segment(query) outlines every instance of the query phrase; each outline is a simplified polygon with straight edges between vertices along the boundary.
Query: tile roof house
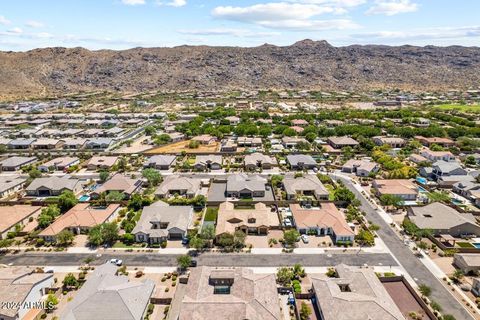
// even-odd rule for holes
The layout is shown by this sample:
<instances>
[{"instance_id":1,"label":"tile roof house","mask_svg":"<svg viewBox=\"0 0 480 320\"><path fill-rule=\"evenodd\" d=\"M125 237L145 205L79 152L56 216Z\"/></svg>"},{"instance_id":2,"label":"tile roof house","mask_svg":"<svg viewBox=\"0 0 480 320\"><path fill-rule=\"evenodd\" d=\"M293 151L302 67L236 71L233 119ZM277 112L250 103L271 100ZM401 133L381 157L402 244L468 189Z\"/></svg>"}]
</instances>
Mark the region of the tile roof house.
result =
<instances>
[{"instance_id":1,"label":"tile roof house","mask_svg":"<svg viewBox=\"0 0 480 320\"><path fill-rule=\"evenodd\" d=\"M370 161L362 160L349 159L342 167L342 172L354 173L358 176L368 177L371 173L376 173L379 169L380 168L378 164L374 162Z\"/></svg>"},{"instance_id":2,"label":"tile roof house","mask_svg":"<svg viewBox=\"0 0 480 320\"><path fill-rule=\"evenodd\" d=\"M480 255L476 253L458 253L454 254L453 264L458 268L464 272L466 274L470 273L471 272L476 272L480 271Z\"/></svg>"},{"instance_id":3,"label":"tile roof house","mask_svg":"<svg viewBox=\"0 0 480 320\"><path fill-rule=\"evenodd\" d=\"M454 144L456 143L452 140L447 138L435 137L431 137L415 136L414 138L418 140L422 145L429 147L433 144L439 145L444 147L448 147L456 145Z\"/></svg>"},{"instance_id":4,"label":"tile roof house","mask_svg":"<svg viewBox=\"0 0 480 320\"><path fill-rule=\"evenodd\" d=\"M248 175L244 173L239 173L237 174L229 175L227 179L226 192L226 197L237 198L247 198L264 197L266 189L267 179L264 178L258 175Z\"/></svg>"},{"instance_id":5,"label":"tile roof house","mask_svg":"<svg viewBox=\"0 0 480 320\"><path fill-rule=\"evenodd\" d=\"M202 266L191 271L181 306L178 320L204 320L217 319L240 320L248 319L265 320L279 320L283 319L278 298L277 286L274 274L257 274L247 268L217 268Z\"/></svg>"},{"instance_id":6,"label":"tile roof house","mask_svg":"<svg viewBox=\"0 0 480 320\"><path fill-rule=\"evenodd\" d=\"M306 175L303 177L299 177L295 178L290 176L286 177L283 181L283 185L286 195L287 200L295 199L299 196L314 196L318 200L329 200L329 192L320 181L317 176L313 175Z\"/></svg>"},{"instance_id":7,"label":"tile roof house","mask_svg":"<svg viewBox=\"0 0 480 320\"><path fill-rule=\"evenodd\" d=\"M54 170L62 171L80 163L79 158L75 157L74 157L64 156L66 157L61 157L55 158L42 164L38 166L38 169L43 172L48 172L50 168L54 168Z\"/></svg>"},{"instance_id":8,"label":"tile roof house","mask_svg":"<svg viewBox=\"0 0 480 320\"><path fill-rule=\"evenodd\" d=\"M423 149L420 153L421 156L425 157L428 161L433 162L442 160L448 162L455 161L455 156L449 151L432 151L428 149Z\"/></svg>"},{"instance_id":9,"label":"tile roof house","mask_svg":"<svg viewBox=\"0 0 480 320\"><path fill-rule=\"evenodd\" d=\"M323 274L315 275L311 275L312 288L315 294L317 306L324 320L352 320L357 319L380 320L405 320L405 318L380 281L372 268L362 268L346 266L342 264L335 267L338 277L334 278L330 278Z\"/></svg>"},{"instance_id":10,"label":"tile roof house","mask_svg":"<svg viewBox=\"0 0 480 320\"><path fill-rule=\"evenodd\" d=\"M88 162L87 166L88 170L111 169L110 168L115 165L119 158L115 156L93 156Z\"/></svg>"},{"instance_id":11,"label":"tile roof house","mask_svg":"<svg viewBox=\"0 0 480 320\"><path fill-rule=\"evenodd\" d=\"M210 135L206 134L203 135L197 136L192 138L192 139L190 140L199 142L200 144L207 145L211 144L216 142L217 139L214 137Z\"/></svg>"},{"instance_id":12,"label":"tile roof house","mask_svg":"<svg viewBox=\"0 0 480 320\"><path fill-rule=\"evenodd\" d=\"M46 177L42 177L34 179L30 185L25 189L28 196L42 197L59 196L62 192L67 190L77 194L82 190L82 185L79 179L73 179L68 175L60 177L56 176Z\"/></svg>"},{"instance_id":13,"label":"tile roof house","mask_svg":"<svg viewBox=\"0 0 480 320\"><path fill-rule=\"evenodd\" d=\"M405 146L406 145L406 141L402 138L398 137L391 137L377 136L372 138L375 144L380 146L384 145L388 145L393 148L400 148Z\"/></svg>"},{"instance_id":14,"label":"tile roof house","mask_svg":"<svg viewBox=\"0 0 480 320\"><path fill-rule=\"evenodd\" d=\"M218 170L222 168L222 156L218 155L197 155L195 159L194 168L199 171L204 171L209 169L214 170Z\"/></svg>"},{"instance_id":15,"label":"tile roof house","mask_svg":"<svg viewBox=\"0 0 480 320\"><path fill-rule=\"evenodd\" d=\"M12 157L8 158L0 162L1 171L17 171L21 169L24 166L35 163L37 159L38 158L34 157L12 156L14 157Z\"/></svg>"},{"instance_id":16,"label":"tile roof house","mask_svg":"<svg viewBox=\"0 0 480 320\"><path fill-rule=\"evenodd\" d=\"M469 213L460 213L456 210L442 203L436 202L422 207L409 207L407 210L407 215L408 219L417 225L421 229L431 229L435 235L446 234L456 237L464 235L473 235L480 236L480 228L475 217Z\"/></svg>"},{"instance_id":17,"label":"tile roof house","mask_svg":"<svg viewBox=\"0 0 480 320\"><path fill-rule=\"evenodd\" d=\"M153 281L148 279L143 281L130 281L128 276L120 275L116 275L118 267L112 263L107 263L96 268L94 272L88 278L86 282L77 293L72 301L68 303L59 318L63 320L81 320L104 319L139 320L144 319L151 296L154 291L155 285Z\"/></svg>"},{"instance_id":18,"label":"tile roof house","mask_svg":"<svg viewBox=\"0 0 480 320\"><path fill-rule=\"evenodd\" d=\"M155 191L155 195L161 198L167 198L172 195L179 195L184 196L188 198L192 198L199 194L201 187L201 179L192 178L188 178L183 176L177 175L168 175L164 180L157 188Z\"/></svg>"},{"instance_id":19,"label":"tile roof house","mask_svg":"<svg viewBox=\"0 0 480 320\"><path fill-rule=\"evenodd\" d=\"M40 212L42 208L38 206L22 205L15 205L13 206L4 206L0 207L0 239L6 239L9 231L14 231L16 224L23 226L27 224L30 217L36 217Z\"/></svg>"},{"instance_id":20,"label":"tile roof house","mask_svg":"<svg viewBox=\"0 0 480 320\"><path fill-rule=\"evenodd\" d=\"M117 173L95 190L91 194L93 198L98 198L100 194L104 193L117 192L123 193L125 196L125 198L129 198L132 194L140 189L142 185L142 180L140 179L128 177L123 174Z\"/></svg>"},{"instance_id":21,"label":"tile roof house","mask_svg":"<svg viewBox=\"0 0 480 320\"><path fill-rule=\"evenodd\" d=\"M190 206L171 206L162 201L157 201L151 205L143 208L141 217L132 232L135 236L136 242L146 242L150 244L156 243L160 243L167 240L180 239L185 237L192 220L193 214L193 208Z\"/></svg>"},{"instance_id":22,"label":"tile roof house","mask_svg":"<svg viewBox=\"0 0 480 320\"><path fill-rule=\"evenodd\" d=\"M244 164L246 169L249 170L255 170L259 168L266 169L270 169L274 166L278 164L275 158L270 156L259 153L253 153L251 154L247 154L244 159Z\"/></svg>"},{"instance_id":23,"label":"tile roof house","mask_svg":"<svg viewBox=\"0 0 480 320\"><path fill-rule=\"evenodd\" d=\"M282 138L282 143L285 148L289 149L296 148L298 144L302 143L304 144L308 144L308 142L305 138L301 137L289 137L287 136Z\"/></svg>"},{"instance_id":24,"label":"tile roof house","mask_svg":"<svg viewBox=\"0 0 480 320\"><path fill-rule=\"evenodd\" d=\"M99 224L111 221L115 216L120 206L119 204L111 204L106 207L93 207L86 203L79 203L64 214L60 216L50 225L41 232L38 236L48 241L55 241L55 237L63 230L68 230L75 234L85 233L93 227Z\"/></svg>"},{"instance_id":25,"label":"tile roof house","mask_svg":"<svg viewBox=\"0 0 480 320\"><path fill-rule=\"evenodd\" d=\"M237 138L237 145L240 147L258 147L262 146L262 139L259 137L248 137L242 136Z\"/></svg>"},{"instance_id":26,"label":"tile roof house","mask_svg":"<svg viewBox=\"0 0 480 320\"><path fill-rule=\"evenodd\" d=\"M216 234L217 240L220 235L227 233L233 233L238 230L242 231L246 234L267 234L270 227L279 225L277 214L271 211L265 204L260 202L255 204L253 208L237 207L231 202L224 202L220 204L217 217Z\"/></svg>"},{"instance_id":27,"label":"tile roof house","mask_svg":"<svg viewBox=\"0 0 480 320\"><path fill-rule=\"evenodd\" d=\"M67 139L63 139L64 142L63 149L72 150L77 150L82 149L85 147L87 140L88 139L80 138L69 138Z\"/></svg>"},{"instance_id":28,"label":"tile roof house","mask_svg":"<svg viewBox=\"0 0 480 320\"><path fill-rule=\"evenodd\" d=\"M19 139L11 140L7 145L8 149L30 149L32 146L33 142L34 142L37 140L33 138L29 138L27 139Z\"/></svg>"},{"instance_id":29,"label":"tile roof house","mask_svg":"<svg viewBox=\"0 0 480 320\"><path fill-rule=\"evenodd\" d=\"M109 138L89 138L86 143L85 148L90 149L106 149L110 147L115 141L115 139Z\"/></svg>"},{"instance_id":30,"label":"tile roof house","mask_svg":"<svg viewBox=\"0 0 480 320\"><path fill-rule=\"evenodd\" d=\"M418 188L412 180L404 179L387 179L383 180L381 179L377 179L372 182L372 188L374 189L377 196L380 197L383 195L391 195L400 197L403 201L413 201L417 199L418 193Z\"/></svg>"},{"instance_id":31,"label":"tile roof house","mask_svg":"<svg viewBox=\"0 0 480 320\"><path fill-rule=\"evenodd\" d=\"M62 140L55 139L43 138L44 139L39 139L32 143L33 149L38 150L45 150L58 149L62 148L62 147L64 143Z\"/></svg>"},{"instance_id":32,"label":"tile roof house","mask_svg":"<svg viewBox=\"0 0 480 320\"><path fill-rule=\"evenodd\" d=\"M157 155L150 157L145 163L144 167L154 168L160 170L167 170L171 167L172 167L175 161L176 157L175 155Z\"/></svg>"},{"instance_id":33,"label":"tile roof house","mask_svg":"<svg viewBox=\"0 0 480 320\"><path fill-rule=\"evenodd\" d=\"M341 136L343 137L330 137L327 139L327 143L332 147L336 149L341 149L348 146L353 147L357 146L359 143L355 140L352 138L345 136Z\"/></svg>"},{"instance_id":34,"label":"tile roof house","mask_svg":"<svg viewBox=\"0 0 480 320\"><path fill-rule=\"evenodd\" d=\"M8 302L12 304L13 308L0 308L0 319L34 319L40 315L38 309L31 308L42 300L43 295L47 294L49 288L52 288L54 284L54 277L52 273L35 273L34 268L19 266L13 267L4 267L0 268L0 301L4 302Z\"/></svg>"},{"instance_id":35,"label":"tile roof house","mask_svg":"<svg viewBox=\"0 0 480 320\"><path fill-rule=\"evenodd\" d=\"M22 190L28 178L24 178L17 175L13 176L9 175L7 176L0 176L0 198L4 198Z\"/></svg>"},{"instance_id":36,"label":"tile roof house","mask_svg":"<svg viewBox=\"0 0 480 320\"><path fill-rule=\"evenodd\" d=\"M290 165L291 169L296 170L312 169L318 166L317 162L314 160L312 156L308 155L299 154L295 154L293 155L287 155L287 161Z\"/></svg>"},{"instance_id":37,"label":"tile roof house","mask_svg":"<svg viewBox=\"0 0 480 320\"><path fill-rule=\"evenodd\" d=\"M440 179L441 177L448 176L462 176L467 175L468 172L458 163L456 162L447 162L442 160L435 162L432 166L432 171L433 179L436 180Z\"/></svg>"},{"instance_id":38,"label":"tile roof house","mask_svg":"<svg viewBox=\"0 0 480 320\"><path fill-rule=\"evenodd\" d=\"M297 229L302 235L313 231L319 236L330 235L336 243L341 242L348 242L353 243L355 234L348 224L343 215L336 207L333 203L327 202L320 204L320 206L315 208L304 208L297 204L290 204L290 209L292 213L295 225Z\"/></svg>"}]
</instances>

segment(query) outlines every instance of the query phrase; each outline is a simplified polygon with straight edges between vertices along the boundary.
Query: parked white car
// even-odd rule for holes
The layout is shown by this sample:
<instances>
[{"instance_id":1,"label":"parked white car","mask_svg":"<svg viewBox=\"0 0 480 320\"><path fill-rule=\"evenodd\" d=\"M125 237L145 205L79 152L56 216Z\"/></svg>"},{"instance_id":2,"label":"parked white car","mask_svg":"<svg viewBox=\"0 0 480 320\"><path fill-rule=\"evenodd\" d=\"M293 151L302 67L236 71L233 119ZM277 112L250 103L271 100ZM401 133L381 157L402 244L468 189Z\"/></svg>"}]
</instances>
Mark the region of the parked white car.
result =
<instances>
[{"instance_id":1,"label":"parked white car","mask_svg":"<svg viewBox=\"0 0 480 320\"><path fill-rule=\"evenodd\" d=\"M303 234L301 236L302 241L306 244L309 243L309 240L307 235Z\"/></svg>"},{"instance_id":2,"label":"parked white car","mask_svg":"<svg viewBox=\"0 0 480 320\"><path fill-rule=\"evenodd\" d=\"M110 263L114 264L118 266L122 266L123 262L121 259L112 259L111 258Z\"/></svg>"}]
</instances>

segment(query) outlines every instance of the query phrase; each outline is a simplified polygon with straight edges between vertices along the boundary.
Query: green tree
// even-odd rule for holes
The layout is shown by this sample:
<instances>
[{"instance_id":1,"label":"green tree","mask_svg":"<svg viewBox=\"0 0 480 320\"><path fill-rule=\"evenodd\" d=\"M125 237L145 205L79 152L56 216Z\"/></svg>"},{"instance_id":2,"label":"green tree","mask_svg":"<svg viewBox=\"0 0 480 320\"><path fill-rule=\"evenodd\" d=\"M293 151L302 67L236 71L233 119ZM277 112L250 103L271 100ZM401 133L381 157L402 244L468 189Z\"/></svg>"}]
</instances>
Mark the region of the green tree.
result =
<instances>
[{"instance_id":1,"label":"green tree","mask_svg":"<svg viewBox=\"0 0 480 320\"><path fill-rule=\"evenodd\" d=\"M60 209L61 212L64 213L69 210L73 207L78 203L78 199L76 197L74 193L68 190L64 190L58 198L58 205Z\"/></svg>"},{"instance_id":2,"label":"green tree","mask_svg":"<svg viewBox=\"0 0 480 320\"><path fill-rule=\"evenodd\" d=\"M367 246L373 246L375 243L374 237L373 233L368 230L361 229L355 237L355 239L359 244Z\"/></svg>"},{"instance_id":3,"label":"green tree","mask_svg":"<svg viewBox=\"0 0 480 320\"><path fill-rule=\"evenodd\" d=\"M196 249L196 250L200 250L205 247L205 240L198 236L195 236L191 238L189 242L189 246Z\"/></svg>"},{"instance_id":4,"label":"green tree","mask_svg":"<svg viewBox=\"0 0 480 320\"><path fill-rule=\"evenodd\" d=\"M125 199L125 194L119 191L113 190L115 191L111 191L106 194L105 199L108 202L116 202L121 201Z\"/></svg>"},{"instance_id":5,"label":"green tree","mask_svg":"<svg viewBox=\"0 0 480 320\"><path fill-rule=\"evenodd\" d=\"M118 238L118 225L114 222L110 222L108 223L104 223L96 226L90 229L88 236L88 240L90 244L97 246L103 244L111 244L115 242Z\"/></svg>"},{"instance_id":6,"label":"green tree","mask_svg":"<svg viewBox=\"0 0 480 320\"><path fill-rule=\"evenodd\" d=\"M456 283L460 283L461 281L464 277L464 272L461 270L460 269L456 269L452 275L450 277L451 280Z\"/></svg>"},{"instance_id":7,"label":"green tree","mask_svg":"<svg viewBox=\"0 0 480 320\"><path fill-rule=\"evenodd\" d=\"M122 236L122 240L124 244L129 245L133 244L135 241L135 236L133 234L129 233L126 233Z\"/></svg>"},{"instance_id":8,"label":"green tree","mask_svg":"<svg viewBox=\"0 0 480 320\"><path fill-rule=\"evenodd\" d=\"M41 171L36 168L32 168L29 172L29 177L32 179L40 178L42 175Z\"/></svg>"},{"instance_id":9,"label":"green tree","mask_svg":"<svg viewBox=\"0 0 480 320\"><path fill-rule=\"evenodd\" d=\"M226 248L231 248L234 244L234 235L230 233L227 232L220 235L219 236L216 242L219 246Z\"/></svg>"},{"instance_id":10,"label":"green tree","mask_svg":"<svg viewBox=\"0 0 480 320\"><path fill-rule=\"evenodd\" d=\"M448 193L443 191L435 191L427 194L427 195L431 202L448 202L450 201L450 197Z\"/></svg>"},{"instance_id":11,"label":"green tree","mask_svg":"<svg viewBox=\"0 0 480 320\"><path fill-rule=\"evenodd\" d=\"M145 133L147 136L151 136L156 132L156 128L153 126L150 125L145 127Z\"/></svg>"},{"instance_id":12,"label":"green tree","mask_svg":"<svg viewBox=\"0 0 480 320\"><path fill-rule=\"evenodd\" d=\"M304 302L301 303L300 314L300 319L303 320L308 320L312 312L311 308Z\"/></svg>"},{"instance_id":13,"label":"green tree","mask_svg":"<svg viewBox=\"0 0 480 320\"><path fill-rule=\"evenodd\" d=\"M384 194L380 196L380 201L382 205L387 206L392 206L396 208L402 204L403 202L402 198L401 198L398 196L390 194Z\"/></svg>"},{"instance_id":14,"label":"green tree","mask_svg":"<svg viewBox=\"0 0 480 320\"><path fill-rule=\"evenodd\" d=\"M40 214L37 218L37 221L40 228L45 228L49 226L54 220L56 217L60 215L60 210L57 205L53 204L46 207L48 208L43 208Z\"/></svg>"},{"instance_id":15,"label":"green tree","mask_svg":"<svg viewBox=\"0 0 480 320\"><path fill-rule=\"evenodd\" d=\"M431 291L432 291L430 287L425 284L420 284L418 288L420 292L423 296L428 297L431 295Z\"/></svg>"},{"instance_id":16,"label":"green tree","mask_svg":"<svg viewBox=\"0 0 480 320\"><path fill-rule=\"evenodd\" d=\"M63 285L66 287L73 287L78 288L79 284L77 279L76 278L72 273L68 273L65 277L63 281Z\"/></svg>"},{"instance_id":17,"label":"green tree","mask_svg":"<svg viewBox=\"0 0 480 320\"><path fill-rule=\"evenodd\" d=\"M62 230L56 237L56 240L57 244L62 245L67 245L72 243L74 239L74 235L70 230L64 229L66 230Z\"/></svg>"},{"instance_id":18,"label":"green tree","mask_svg":"<svg viewBox=\"0 0 480 320\"><path fill-rule=\"evenodd\" d=\"M150 187L151 186L156 186L162 181L162 177L158 170L151 168L147 168L142 171L142 175L147 181Z\"/></svg>"},{"instance_id":19,"label":"green tree","mask_svg":"<svg viewBox=\"0 0 480 320\"><path fill-rule=\"evenodd\" d=\"M183 270L187 269L187 268L191 265L192 259L189 255L182 255L177 258L177 262L180 269Z\"/></svg>"},{"instance_id":20,"label":"green tree","mask_svg":"<svg viewBox=\"0 0 480 320\"><path fill-rule=\"evenodd\" d=\"M281 267L277 269L277 271L276 278L278 283L284 286L289 286L294 276L292 269L288 267Z\"/></svg>"},{"instance_id":21,"label":"green tree","mask_svg":"<svg viewBox=\"0 0 480 320\"><path fill-rule=\"evenodd\" d=\"M91 228L88 234L88 241L91 245L98 246L102 244L103 242L103 237L102 232L101 225L94 226L96 227Z\"/></svg>"},{"instance_id":22,"label":"green tree","mask_svg":"<svg viewBox=\"0 0 480 320\"><path fill-rule=\"evenodd\" d=\"M48 295L45 301L46 309L48 311L54 310L56 306L58 303L58 298L53 294L48 294Z\"/></svg>"},{"instance_id":23,"label":"green tree","mask_svg":"<svg viewBox=\"0 0 480 320\"><path fill-rule=\"evenodd\" d=\"M238 230L234 232L234 247L237 248L243 248L245 245L246 235L243 231L239 230Z\"/></svg>"},{"instance_id":24,"label":"green tree","mask_svg":"<svg viewBox=\"0 0 480 320\"><path fill-rule=\"evenodd\" d=\"M136 193L134 194L133 194L127 205L127 207L129 210L138 211L142 209L144 209L142 208L151 204L151 202L150 198L142 196L142 195Z\"/></svg>"},{"instance_id":25,"label":"green tree","mask_svg":"<svg viewBox=\"0 0 480 320\"><path fill-rule=\"evenodd\" d=\"M343 186L342 186L335 189L334 194L334 200L337 201L343 201L349 204L353 202L356 198L354 193L352 192L347 188Z\"/></svg>"},{"instance_id":26,"label":"green tree","mask_svg":"<svg viewBox=\"0 0 480 320\"><path fill-rule=\"evenodd\" d=\"M109 177L109 175L110 175L108 171L102 170L99 174L99 178L101 182L105 182Z\"/></svg>"},{"instance_id":27,"label":"green tree","mask_svg":"<svg viewBox=\"0 0 480 320\"><path fill-rule=\"evenodd\" d=\"M298 231L294 229L292 229L284 232L284 243L289 247L294 247L300 235Z\"/></svg>"}]
</instances>

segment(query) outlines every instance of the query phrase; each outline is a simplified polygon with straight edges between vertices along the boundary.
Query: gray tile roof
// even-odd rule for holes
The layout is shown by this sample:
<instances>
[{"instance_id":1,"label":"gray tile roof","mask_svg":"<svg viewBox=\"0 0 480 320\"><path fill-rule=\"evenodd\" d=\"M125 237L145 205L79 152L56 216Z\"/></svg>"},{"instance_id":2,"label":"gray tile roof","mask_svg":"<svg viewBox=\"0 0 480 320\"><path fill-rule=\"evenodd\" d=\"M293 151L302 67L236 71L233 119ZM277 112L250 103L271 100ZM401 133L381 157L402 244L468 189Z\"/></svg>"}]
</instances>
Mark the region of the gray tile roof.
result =
<instances>
[{"instance_id":1,"label":"gray tile roof","mask_svg":"<svg viewBox=\"0 0 480 320\"><path fill-rule=\"evenodd\" d=\"M142 282L137 282L129 281L128 276L116 276L117 267L113 264L107 263L96 268L95 272L91 275L72 301L68 303L60 318L63 320L81 320L104 319L133 320L141 320L144 313L149 303L150 298L155 286L154 282L150 280L146 280Z\"/></svg>"},{"instance_id":2,"label":"gray tile roof","mask_svg":"<svg viewBox=\"0 0 480 320\"><path fill-rule=\"evenodd\" d=\"M227 192L238 192L242 190L247 189L251 191L264 191L267 180L258 175L248 175L244 173L229 175L227 179L227 184L226 188Z\"/></svg>"},{"instance_id":3,"label":"gray tile roof","mask_svg":"<svg viewBox=\"0 0 480 320\"><path fill-rule=\"evenodd\" d=\"M35 157L29 157L15 156L6 159L0 162L1 166L4 167L14 167L21 166L35 161L38 159Z\"/></svg>"},{"instance_id":4,"label":"gray tile roof","mask_svg":"<svg viewBox=\"0 0 480 320\"><path fill-rule=\"evenodd\" d=\"M156 155L151 157L146 161L146 165L149 166L170 166L175 161L176 157L175 155Z\"/></svg>"},{"instance_id":5,"label":"gray tile roof","mask_svg":"<svg viewBox=\"0 0 480 320\"><path fill-rule=\"evenodd\" d=\"M294 155L287 155L287 160L290 165L294 166L298 166L299 164L300 163L304 165L317 165L316 161L309 155L296 154Z\"/></svg>"},{"instance_id":6,"label":"gray tile roof","mask_svg":"<svg viewBox=\"0 0 480 320\"><path fill-rule=\"evenodd\" d=\"M409 219L421 229L428 229L439 230L450 229L466 223L474 225L480 230L480 227L475 224L475 218L470 214L466 214L460 213L454 209L440 202L435 202L422 207L411 207L408 214Z\"/></svg>"},{"instance_id":7,"label":"gray tile roof","mask_svg":"<svg viewBox=\"0 0 480 320\"><path fill-rule=\"evenodd\" d=\"M67 175L60 177L55 176L49 177L43 177L34 179L30 185L25 190L30 191L36 190L42 187L52 190L60 190L64 189L73 190L75 189L77 184L81 181L77 179L71 179L69 175Z\"/></svg>"}]
</instances>

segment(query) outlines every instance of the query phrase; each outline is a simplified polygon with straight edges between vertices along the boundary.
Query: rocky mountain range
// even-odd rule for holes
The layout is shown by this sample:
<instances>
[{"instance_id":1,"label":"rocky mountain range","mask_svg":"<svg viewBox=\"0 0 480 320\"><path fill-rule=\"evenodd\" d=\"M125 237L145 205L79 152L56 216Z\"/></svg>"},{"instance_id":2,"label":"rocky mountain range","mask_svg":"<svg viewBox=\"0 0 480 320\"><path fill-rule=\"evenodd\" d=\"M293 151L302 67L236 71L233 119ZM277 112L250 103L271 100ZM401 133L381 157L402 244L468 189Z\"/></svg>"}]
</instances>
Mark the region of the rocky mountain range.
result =
<instances>
[{"instance_id":1,"label":"rocky mountain range","mask_svg":"<svg viewBox=\"0 0 480 320\"><path fill-rule=\"evenodd\" d=\"M82 91L107 90L126 92L141 92L155 90L281 89L358 90L397 88L418 91L471 88L480 86L480 47L452 47L379 46L375 45L335 47L324 41L303 40L292 45L281 47L267 44L252 48L230 47L184 46L169 48L137 48L120 51L106 50L92 51L82 48L53 48L37 49L25 52L0 52L0 95L4 97L37 96L53 93L70 93Z\"/></svg>"}]
</instances>

